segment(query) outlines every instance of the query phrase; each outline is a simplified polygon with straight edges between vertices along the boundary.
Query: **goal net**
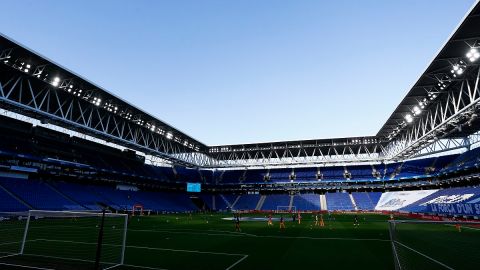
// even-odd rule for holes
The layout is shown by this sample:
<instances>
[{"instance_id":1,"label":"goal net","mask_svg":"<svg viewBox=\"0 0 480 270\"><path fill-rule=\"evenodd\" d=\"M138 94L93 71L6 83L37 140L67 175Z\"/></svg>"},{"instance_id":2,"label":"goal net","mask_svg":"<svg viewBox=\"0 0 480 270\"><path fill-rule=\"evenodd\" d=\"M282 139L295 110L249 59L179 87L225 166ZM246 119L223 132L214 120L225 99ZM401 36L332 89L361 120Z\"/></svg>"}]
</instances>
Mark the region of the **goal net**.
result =
<instances>
[{"instance_id":1,"label":"goal net","mask_svg":"<svg viewBox=\"0 0 480 270\"><path fill-rule=\"evenodd\" d=\"M31 210L26 218L25 224L21 234L23 234L19 251L19 255L40 258L45 258L51 260L68 260L81 262L89 264L94 263L98 256L101 265L114 265L123 264L125 250L128 215L120 214L105 213L104 221L102 222L103 213L58 211L49 211ZM101 248L99 254L97 248Z\"/></svg>"},{"instance_id":2,"label":"goal net","mask_svg":"<svg viewBox=\"0 0 480 270\"><path fill-rule=\"evenodd\" d=\"M296 206L277 206L276 214L277 213L287 213L294 212L295 214L296 210Z\"/></svg>"},{"instance_id":3,"label":"goal net","mask_svg":"<svg viewBox=\"0 0 480 270\"><path fill-rule=\"evenodd\" d=\"M0 257L4 257L16 254L18 254L21 248L25 226L28 215L28 213L0 213Z\"/></svg>"},{"instance_id":4,"label":"goal net","mask_svg":"<svg viewBox=\"0 0 480 270\"><path fill-rule=\"evenodd\" d=\"M471 265L480 265L480 249L477 247L480 242L480 223L476 222L435 221L401 220L399 221L389 221L389 228L392 247L394 257L395 269L399 270L414 269L472 269Z\"/></svg>"}]
</instances>

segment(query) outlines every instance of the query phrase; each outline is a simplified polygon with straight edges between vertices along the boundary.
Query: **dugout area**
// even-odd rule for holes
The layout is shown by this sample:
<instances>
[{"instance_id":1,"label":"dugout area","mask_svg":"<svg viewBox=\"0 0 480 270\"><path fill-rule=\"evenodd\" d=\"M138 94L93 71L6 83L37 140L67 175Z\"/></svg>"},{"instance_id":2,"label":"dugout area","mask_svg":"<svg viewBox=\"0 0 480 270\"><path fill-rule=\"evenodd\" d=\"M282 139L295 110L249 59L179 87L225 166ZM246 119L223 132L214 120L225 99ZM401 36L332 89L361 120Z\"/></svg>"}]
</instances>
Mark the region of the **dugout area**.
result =
<instances>
[{"instance_id":1,"label":"dugout area","mask_svg":"<svg viewBox=\"0 0 480 270\"><path fill-rule=\"evenodd\" d=\"M358 214L360 222L358 227L353 226L353 214L333 214L329 220L325 214L325 227L315 227L313 214L304 213L301 225L286 218L286 229L282 232L278 226L278 221L274 221L274 226L268 227L265 221L250 221L241 223L242 232L234 232L233 221L225 220L231 214L185 214L133 217L129 222L124 265L118 265L115 260L119 247L111 241L104 242L104 259L102 263L104 269L277 269L320 268L351 269L395 269L391 243L389 233L388 216L377 214ZM0 269L77 269L93 269L95 246L95 224L91 222L76 225L77 220L66 220L54 224L42 221L28 239L25 248L25 255L16 255L12 252L20 243L2 241L0 248ZM478 247L480 232L476 227L464 228L460 234L455 227L445 225L441 226L408 224L398 232L398 240L408 247L398 251L406 262L404 269L413 269L412 265L421 265L423 269L443 269L440 265L425 257L426 254L453 269L471 269L471 263L479 261ZM1 223L4 236L7 232L10 238L17 237L23 224L13 224ZM113 236L121 228L117 228L105 230ZM253 217L264 217L266 214L244 214ZM466 261L457 259L461 250ZM42 234L45 230L49 231L48 239ZM80 234L82 238L73 238Z\"/></svg>"}]
</instances>

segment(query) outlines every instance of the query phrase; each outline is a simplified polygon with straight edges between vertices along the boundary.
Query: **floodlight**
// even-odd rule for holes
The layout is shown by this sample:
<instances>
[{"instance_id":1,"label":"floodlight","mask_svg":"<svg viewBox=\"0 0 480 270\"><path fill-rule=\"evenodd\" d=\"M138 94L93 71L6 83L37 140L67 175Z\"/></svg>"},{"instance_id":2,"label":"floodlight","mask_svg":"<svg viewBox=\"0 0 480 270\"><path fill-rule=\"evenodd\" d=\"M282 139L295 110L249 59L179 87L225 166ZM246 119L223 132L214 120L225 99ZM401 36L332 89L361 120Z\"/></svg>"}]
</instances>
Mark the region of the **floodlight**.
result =
<instances>
[{"instance_id":1,"label":"floodlight","mask_svg":"<svg viewBox=\"0 0 480 270\"><path fill-rule=\"evenodd\" d=\"M413 113L416 114L420 114L421 112L420 108L418 106L414 106L413 109Z\"/></svg>"},{"instance_id":2,"label":"floodlight","mask_svg":"<svg viewBox=\"0 0 480 270\"><path fill-rule=\"evenodd\" d=\"M406 123L411 123L413 120L413 118L411 114L407 114L406 116L405 114L405 120L408 122Z\"/></svg>"},{"instance_id":3,"label":"floodlight","mask_svg":"<svg viewBox=\"0 0 480 270\"><path fill-rule=\"evenodd\" d=\"M469 52L467 52L466 56L469 60L471 62L475 62L479 57L480 59L480 53L477 48L471 48Z\"/></svg>"}]
</instances>

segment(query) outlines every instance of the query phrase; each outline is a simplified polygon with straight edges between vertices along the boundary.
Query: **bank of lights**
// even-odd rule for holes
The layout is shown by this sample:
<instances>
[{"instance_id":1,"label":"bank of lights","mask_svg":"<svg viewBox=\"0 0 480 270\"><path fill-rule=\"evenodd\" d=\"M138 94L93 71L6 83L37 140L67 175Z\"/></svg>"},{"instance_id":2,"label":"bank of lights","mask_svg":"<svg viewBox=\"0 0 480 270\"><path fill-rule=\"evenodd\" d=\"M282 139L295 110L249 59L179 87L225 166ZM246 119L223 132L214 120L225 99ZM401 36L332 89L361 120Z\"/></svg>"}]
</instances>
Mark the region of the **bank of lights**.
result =
<instances>
[{"instance_id":1,"label":"bank of lights","mask_svg":"<svg viewBox=\"0 0 480 270\"><path fill-rule=\"evenodd\" d=\"M457 75L462 75L464 72L466 67L463 61L461 61L458 63L453 65L451 71L451 72L453 75L453 77L457 77Z\"/></svg>"},{"instance_id":2,"label":"bank of lights","mask_svg":"<svg viewBox=\"0 0 480 270\"><path fill-rule=\"evenodd\" d=\"M60 78L59 77L55 77L52 82L52 85L56 87L58 87L60 82Z\"/></svg>"},{"instance_id":3,"label":"bank of lights","mask_svg":"<svg viewBox=\"0 0 480 270\"><path fill-rule=\"evenodd\" d=\"M418 106L414 106L413 109L413 113L414 115L418 115L421 114L421 110Z\"/></svg>"},{"instance_id":4,"label":"bank of lights","mask_svg":"<svg viewBox=\"0 0 480 270\"><path fill-rule=\"evenodd\" d=\"M438 81L440 82L436 85L441 89L439 90L443 90L448 86L442 81Z\"/></svg>"},{"instance_id":5,"label":"bank of lights","mask_svg":"<svg viewBox=\"0 0 480 270\"><path fill-rule=\"evenodd\" d=\"M100 106L101 102L101 99L100 98L96 98L96 96L93 100L93 104L97 106Z\"/></svg>"},{"instance_id":6,"label":"bank of lights","mask_svg":"<svg viewBox=\"0 0 480 270\"><path fill-rule=\"evenodd\" d=\"M419 105L421 109L424 109L427 101L426 97L424 100L419 102Z\"/></svg>"},{"instance_id":7,"label":"bank of lights","mask_svg":"<svg viewBox=\"0 0 480 270\"><path fill-rule=\"evenodd\" d=\"M411 123L413 120L413 118L411 114L407 114L406 116L405 114L405 119L407 123Z\"/></svg>"},{"instance_id":8,"label":"bank of lights","mask_svg":"<svg viewBox=\"0 0 480 270\"><path fill-rule=\"evenodd\" d=\"M480 59L480 53L477 48L471 48L469 52L466 55L467 59L468 58L470 62L475 62L479 57Z\"/></svg>"}]
</instances>

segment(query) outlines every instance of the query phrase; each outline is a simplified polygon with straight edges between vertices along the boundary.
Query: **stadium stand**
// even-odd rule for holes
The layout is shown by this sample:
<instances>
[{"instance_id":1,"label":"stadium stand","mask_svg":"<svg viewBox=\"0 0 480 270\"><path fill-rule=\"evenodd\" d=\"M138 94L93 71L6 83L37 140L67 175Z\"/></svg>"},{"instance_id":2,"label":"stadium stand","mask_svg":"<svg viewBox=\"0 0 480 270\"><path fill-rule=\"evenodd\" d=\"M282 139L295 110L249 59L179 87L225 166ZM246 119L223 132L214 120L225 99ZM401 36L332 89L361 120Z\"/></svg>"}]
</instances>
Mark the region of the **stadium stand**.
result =
<instances>
[{"instance_id":1,"label":"stadium stand","mask_svg":"<svg viewBox=\"0 0 480 270\"><path fill-rule=\"evenodd\" d=\"M364 192L353 192L351 193L353 197L358 210L374 210L377 202L371 199L370 194L372 193Z\"/></svg>"},{"instance_id":2,"label":"stadium stand","mask_svg":"<svg viewBox=\"0 0 480 270\"><path fill-rule=\"evenodd\" d=\"M340 210L354 210L354 207L348 193L338 192L334 192L336 193L326 193L327 207L328 210L333 210L331 211Z\"/></svg>"},{"instance_id":3,"label":"stadium stand","mask_svg":"<svg viewBox=\"0 0 480 270\"><path fill-rule=\"evenodd\" d=\"M480 200L480 188L476 187L472 187L468 188L451 188L439 190L419 200L412 203L407 206L400 209L401 211L412 212L431 213L430 209L431 210L428 206L432 204L445 204L468 203L478 203Z\"/></svg>"},{"instance_id":4,"label":"stadium stand","mask_svg":"<svg viewBox=\"0 0 480 270\"><path fill-rule=\"evenodd\" d=\"M290 195L282 194L272 194L266 196L262 206L260 210L277 210L277 206L287 206L287 208L290 204Z\"/></svg>"},{"instance_id":5,"label":"stadium stand","mask_svg":"<svg viewBox=\"0 0 480 270\"><path fill-rule=\"evenodd\" d=\"M232 208L236 210L254 210L256 207L260 198L260 195L256 194L245 194L243 195L242 195L238 198L232 203Z\"/></svg>"},{"instance_id":6,"label":"stadium stand","mask_svg":"<svg viewBox=\"0 0 480 270\"><path fill-rule=\"evenodd\" d=\"M25 211L31 209L27 205L14 197L15 195L12 194L6 190L1 186L0 187L0 212L18 212Z\"/></svg>"},{"instance_id":7,"label":"stadium stand","mask_svg":"<svg viewBox=\"0 0 480 270\"><path fill-rule=\"evenodd\" d=\"M2 121L0 125L0 174L5 176L0 180L1 189L2 211L9 210L18 211L30 208L39 209L100 210L98 203L104 203L117 210L130 209L135 203L140 203L152 211L191 211L197 209L187 194L155 191L121 191L109 186L96 185L89 181L87 185L60 180L59 175L124 182L135 179L135 186L144 184L146 188L153 183L161 183L165 186L175 183L201 182L207 185L235 185L243 183L280 183L285 182L306 183L332 183L333 188L347 183L366 182L372 187L383 181L407 181L411 184L421 184L422 179L462 175L474 172L480 165L480 147L458 154L383 164L348 166L257 169L232 169L228 170L194 169L180 166L170 167L161 167L145 164L145 158L131 152L104 145L66 134L6 117L0 116ZM352 210L356 208L360 210L373 210L381 195L377 192L352 192L353 204L347 193L326 193L327 206L329 210ZM215 210L226 210L234 203L234 209L253 210L258 206L260 195L234 195L227 192L221 194L200 196L211 210L215 200ZM317 194L300 194L293 197L292 205L301 210L316 210L320 208ZM285 194L266 195L260 210L275 210L278 205L290 205L290 196ZM7 176L13 173L25 174L29 180L11 179ZM401 210L410 211L426 211L424 207L412 205ZM37 175L41 175L45 179L55 179L50 181L38 180ZM322 179L317 179L318 171L322 175Z\"/></svg>"},{"instance_id":8,"label":"stadium stand","mask_svg":"<svg viewBox=\"0 0 480 270\"><path fill-rule=\"evenodd\" d=\"M36 209L63 210L86 210L84 208L60 194L53 189L47 184L41 181L35 180L0 178L0 185L7 190L21 199L29 205Z\"/></svg>"},{"instance_id":9,"label":"stadium stand","mask_svg":"<svg viewBox=\"0 0 480 270\"><path fill-rule=\"evenodd\" d=\"M299 194L294 196L293 203L292 205L296 207L297 210L306 211L317 211L321 210L320 203L320 198L319 194L310 194L306 193L308 194Z\"/></svg>"}]
</instances>

